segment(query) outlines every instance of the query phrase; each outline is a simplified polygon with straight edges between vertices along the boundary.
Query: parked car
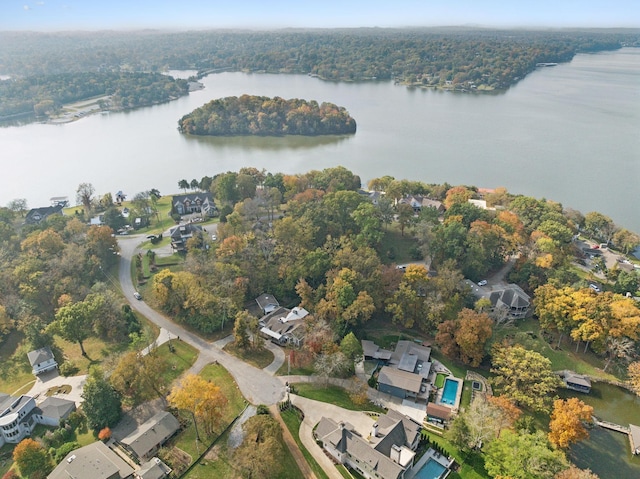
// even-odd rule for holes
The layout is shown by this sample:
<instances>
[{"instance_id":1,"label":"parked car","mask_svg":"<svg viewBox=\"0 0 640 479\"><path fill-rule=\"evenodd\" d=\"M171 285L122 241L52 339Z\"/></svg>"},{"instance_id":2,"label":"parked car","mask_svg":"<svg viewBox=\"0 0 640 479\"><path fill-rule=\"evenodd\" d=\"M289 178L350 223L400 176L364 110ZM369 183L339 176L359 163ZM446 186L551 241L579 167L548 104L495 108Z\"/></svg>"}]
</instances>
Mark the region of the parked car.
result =
<instances>
[{"instance_id":1,"label":"parked car","mask_svg":"<svg viewBox=\"0 0 640 479\"><path fill-rule=\"evenodd\" d=\"M482 280L478 282L478 286L484 286L488 284L488 281L486 280Z\"/></svg>"},{"instance_id":2,"label":"parked car","mask_svg":"<svg viewBox=\"0 0 640 479\"><path fill-rule=\"evenodd\" d=\"M136 291L136 292L133 293L134 298L136 298L138 300L142 300L142 297L140 293Z\"/></svg>"},{"instance_id":3,"label":"parked car","mask_svg":"<svg viewBox=\"0 0 640 479\"><path fill-rule=\"evenodd\" d=\"M590 282L589 287L592 289L597 293L600 293L601 291L600 287L598 285L591 283Z\"/></svg>"},{"instance_id":4,"label":"parked car","mask_svg":"<svg viewBox=\"0 0 640 479\"><path fill-rule=\"evenodd\" d=\"M217 241L217 236L216 234L212 234L211 237L212 241Z\"/></svg>"}]
</instances>

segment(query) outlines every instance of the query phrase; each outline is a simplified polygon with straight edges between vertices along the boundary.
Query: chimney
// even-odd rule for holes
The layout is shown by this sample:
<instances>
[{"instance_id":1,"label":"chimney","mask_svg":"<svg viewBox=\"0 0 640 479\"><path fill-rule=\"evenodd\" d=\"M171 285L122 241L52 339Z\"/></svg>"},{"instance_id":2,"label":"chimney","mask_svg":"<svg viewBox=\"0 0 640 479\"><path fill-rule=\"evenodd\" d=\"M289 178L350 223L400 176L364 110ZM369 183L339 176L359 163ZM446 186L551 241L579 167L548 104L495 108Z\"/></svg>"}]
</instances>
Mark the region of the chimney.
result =
<instances>
[{"instance_id":1,"label":"chimney","mask_svg":"<svg viewBox=\"0 0 640 479\"><path fill-rule=\"evenodd\" d=\"M378 426L377 422L373 424L371 432L371 437L373 438L377 437L378 430Z\"/></svg>"},{"instance_id":2,"label":"chimney","mask_svg":"<svg viewBox=\"0 0 640 479\"><path fill-rule=\"evenodd\" d=\"M390 453L390 458L394 463L399 464L400 464L400 460L401 448L395 444L391 446Z\"/></svg>"}]
</instances>

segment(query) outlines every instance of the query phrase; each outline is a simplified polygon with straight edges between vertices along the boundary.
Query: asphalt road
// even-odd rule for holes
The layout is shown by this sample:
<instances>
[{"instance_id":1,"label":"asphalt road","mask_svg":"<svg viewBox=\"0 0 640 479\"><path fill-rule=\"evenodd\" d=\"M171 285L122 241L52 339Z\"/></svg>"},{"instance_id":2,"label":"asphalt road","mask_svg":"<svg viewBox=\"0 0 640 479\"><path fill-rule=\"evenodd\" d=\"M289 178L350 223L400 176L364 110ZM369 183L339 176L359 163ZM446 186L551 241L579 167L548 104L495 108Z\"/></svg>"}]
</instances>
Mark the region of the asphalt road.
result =
<instances>
[{"instance_id":1,"label":"asphalt road","mask_svg":"<svg viewBox=\"0 0 640 479\"><path fill-rule=\"evenodd\" d=\"M221 350L223 343L210 343L181 327L150 307L142 300L135 300L133 294L136 290L131 277L131 262L137 248L146 238L143 234L117 238L120 249L120 266L119 279L123 293L128 300L132 308L160 327L165 328L171 335L179 338L197 349L200 353L192 371L196 372L206 365L215 361L219 362L232 374L245 398L253 404L261 404L272 405L282 400L284 396L284 386L279 378L254 367Z\"/></svg>"}]
</instances>

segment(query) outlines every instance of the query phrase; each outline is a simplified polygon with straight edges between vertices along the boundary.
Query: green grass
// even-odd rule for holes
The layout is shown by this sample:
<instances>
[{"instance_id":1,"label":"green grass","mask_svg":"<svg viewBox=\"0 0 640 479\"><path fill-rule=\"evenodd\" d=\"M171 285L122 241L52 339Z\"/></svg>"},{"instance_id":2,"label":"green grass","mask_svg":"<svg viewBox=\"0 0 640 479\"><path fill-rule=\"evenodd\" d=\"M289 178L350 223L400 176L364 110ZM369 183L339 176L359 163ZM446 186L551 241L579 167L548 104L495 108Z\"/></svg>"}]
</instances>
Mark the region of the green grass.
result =
<instances>
[{"instance_id":1,"label":"green grass","mask_svg":"<svg viewBox=\"0 0 640 479\"><path fill-rule=\"evenodd\" d=\"M10 394L19 389L27 386L30 388L36 378L31 374L31 369L27 357L27 348L23 345L24 335L15 329L9 333L0 344L0 392Z\"/></svg>"},{"instance_id":2,"label":"green grass","mask_svg":"<svg viewBox=\"0 0 640 479\"><path fill-rule=\"evenodd\" d=\"M340 464L339 464L336 466L341 475L346 479L353 479L354 477L346 468L344 465Z\"/></svg>"},{"instance_id":3,"label":"green grass","mask_svg":"<svg viewBox=\"0 0 640 479\"><path fill-rule=\"evenodd\" d=\"M468 407L471 401L472 395L472 385L473 381L469 380L465 380L463 383L463 388L462 392L460 405L464 408Z\"/></svg>"},{"instance_id":4,"label":"green grass","mask_svg":"<svg viewBox=\"0 0 640 479\"><path fill-rule=\"evenodd\" d=\"M447 376L446 374L442 373L438 373L436 376L435 384L433 385L438 388L442 388L444 385L445 379Z\"/></svg>"},{"instance_id":5,"label":"green grass","mask_svg":"<svg viewBox=\"0 0 640 479\"><path fill-rule=\"evenodd\" d=\"M298 410L294 409L290 409L281 412L281 416L283 420L290 432L301 451L305 459L318 479L328 479L327 475L311 454L306 448L300 439L299 434L300 426L302 422Z\"/></svg>"},{"instance_id":6,"label":"green grass","mask_svg":"<svg viewBox=\"0 0 640 479\"><path fill-rule=\"evenodd\" d=\"M272 352L265 348L256 349L248 348L245 349L237 348L234 343L229 343L222 349L225 351L242 360L254 366L259 369L263 369L273 362L274 356Z\"/></svg>"},{"instance_id":7,"label":"green grass","mask_svg":"<svg viewBox=\"0 0 640 479\"><path fill-rule=\"evenodd\" d=\"M196 349L182 341L178 340L172 340L171 344L174 348L174 352L169 351L169 343L165 343L161 345L156 349L156 353L165 359L167 365L162 375L167 384L171 384L185 371L193 365L197 358L198 352Z\"/></svg>"},{"instance_id":8,"label":"green grass","mask_svg":"<svg viewBox=\"0 0 640 479\"><path fill-rule=\"evenodd\" d=\"M349 392L345 389L339 386L329 385L325 386L311 383L294 383L295 394L311 399L335 405L349 410L364 411L373 411L382 413L386 410L376 406L369 401L363 405L359 405L353 402L349 396Z\"/></svg>"},{"instance_id":9,"label":"green grass","mask_svg":"<svg viewBox=\"0 0 640 479\"><path fill-rule=\"evenodd\" d=\"M400 264L416 260L411 257L411 250L417 246L417 242L405 227L405 236L401 235L398 223L394 223L387 228L383 230L384 234L382 239L378 248L381 260L385 264Z\"/></svg>"},{"instance_id":10,"label":"green grass","mask_svg":"<svg viewBox=\"0 0 640 479\"><path fill-rule=\"evenodd\" d=\"M428 431L423 431L423 435L429 438L430 442L438 444L449 456L453 457L460 466L458 475L452 474L447 477L459 477L462 479L490 479L484 468L484 460L480 454L466 454L462 453L456 448L446 439Z\"/></svg>"}]
</instances>

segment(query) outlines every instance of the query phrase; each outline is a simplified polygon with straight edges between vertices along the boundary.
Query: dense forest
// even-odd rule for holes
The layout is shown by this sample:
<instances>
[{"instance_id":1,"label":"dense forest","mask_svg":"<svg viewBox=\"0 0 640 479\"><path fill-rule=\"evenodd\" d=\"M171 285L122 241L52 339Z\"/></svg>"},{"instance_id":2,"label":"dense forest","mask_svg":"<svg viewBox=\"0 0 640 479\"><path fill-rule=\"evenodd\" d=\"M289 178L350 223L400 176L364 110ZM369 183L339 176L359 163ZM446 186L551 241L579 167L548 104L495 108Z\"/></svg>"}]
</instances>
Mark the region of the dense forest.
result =
<instances>
[{"instance_id":1,"label":"dense forest","mask_svg":"<svg viewBox=\"0 0 640 479\"><path fill-rule=\"evenodd\" d=\"M0 97L4 100L0 104L0 118L27 113L40 116L58 111L62 105L89 98L107 95L109 100L104 100L110 109L124 109L150 105L170 100L188 94L188 82L158 73L124 72L75 72L46 75L38 75L0 81Z\"/></svg>"},{"instance_id":2,"label":"dense forest","mask_svg":"<svg viewBox=\"0 0 640 479\"><path fill-rule=\"evenodd\" d=\"M228 97L211 101L203 106L184 116L179 121L179 130L184 133L196 135L226 136L231 135L258 135L262 136L303 135L353 134L356 130L356 122L344 108L325 102L319 105L316 101L307 101L299 99L286 100L279 97L272 98L260 96L243 95L239 97Z\"/></svg>"},{"instance_id":3,"label":"dense forest","mask_svg":"<svg viewBox=\"0 0 640 479\"><path fill-rule=\"evenodd\" d=\"M255 32L215 31L181 32L62 32L56 33L0 32L0 75L10 76L12 81L0 81L3 108L0 115L23 113L42 101L51 100L55 102L87 98L97 90L107 91L109 87L97 88L92 82L100 84L114 81L112 76L87 78L68 91L60 91L59 81L73 83L70 77L58 77L54 75L116 72L120 82L127 82L123 72L160 72L169 69L194 69L202 74L219 71L239 71L310 74L328 80L352 81L371 80L393 80L399 83L428 86L445 86L470 90L498 90L507 88L535 69L537 62L569 62L576 53L618 49L622 45L639 45L640 33L636 30L603 30L519 31L448 28L424 29L364 29L355 29ZM152 101L162 101L175 95L173 91L162 95L163 87L153 88ZM148 104L149 99L137 100L136 94L122 103L124 107ZM119 91L126 92L137 90L126 83ZM177 84L176 89L183 91L184 86Z\"/></svg>"},{"instance_id":4,"label":"dense forest","mask_svg":"<svg viewBox=\"0 0 640 479\"><path fill-rule=\"evenodd\" d=\"M288 175L248 167L188 182L180 179L179 186L212 192L220 215L215 241L207 234L195 234L187 241L187 250L171 268L150 268L150 277L138 277L146 302L196 331L207 333L220 330L234 320L236 339L250 330L257 334L260 323L244 309L259 295L268 292L285 304L302 306L307 310L305 343L291 354L291 367L303 367L325 377L349 374L353 366L352 345L378 328L430 338L442 354L461 363L493 372L494 398L501 403L485 406L482 395L455 419L447 433L452 445L475 454L492 477L503 476L506 466L527 454L527 477L578 477L554 475L570 467L563 448L580 437L564 440L556 435L569 429L561 423L563 402L551 402L560 383L545 352L553 345L563 345L552 356L580 348L608 379L627 380L629 386L640 393L640 308L638 304L638 273L625 255L640 243L640 238L596 211L583 214L552 201L508 193L504 188L484 192L472 186L422 183L386 176L369 181L369 191L361 191L361 179L343 166ZM54 334L80 344L96 336L112 343L126 343L139 337L139 325L121 298L105 282L117 287L111 271L117 260L118 243L110 226L86 226L79 211L73 216L52 216L37 225L23 225L26 202L15 201L0 210L0 342L19 333L30 348L53 344ZM519 328L522 319L474 294L469 280L477 281L504 270L506 283L515 283L532 298L526 329L535 326L539 336ZM475 408L497 406L515 413L481 437L475 435ZM82 184L77 190L87 218L103 207L121 215L110 194L96 196L91 184ZM600 244L619 259L613 265L585 252L578 237L587 245ZM161 197L156 189L138 194L129 207L143 211ZM539 463L554 474L529 474ZM552 410L548 433L539 425ZM520 416L542 418L513 426ZM533 442L537 447L517 445L517 441ZM142 254L135 260L141 272Z\"/></svg>"}]
</instances>

